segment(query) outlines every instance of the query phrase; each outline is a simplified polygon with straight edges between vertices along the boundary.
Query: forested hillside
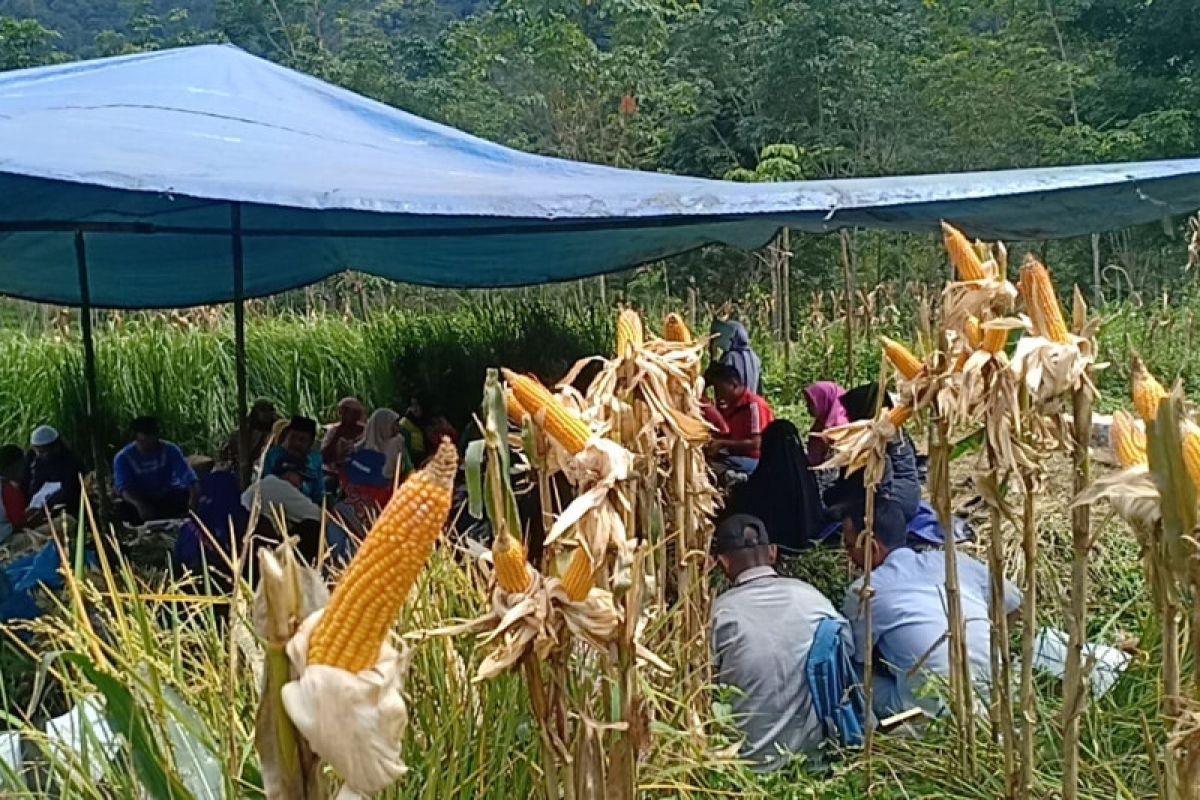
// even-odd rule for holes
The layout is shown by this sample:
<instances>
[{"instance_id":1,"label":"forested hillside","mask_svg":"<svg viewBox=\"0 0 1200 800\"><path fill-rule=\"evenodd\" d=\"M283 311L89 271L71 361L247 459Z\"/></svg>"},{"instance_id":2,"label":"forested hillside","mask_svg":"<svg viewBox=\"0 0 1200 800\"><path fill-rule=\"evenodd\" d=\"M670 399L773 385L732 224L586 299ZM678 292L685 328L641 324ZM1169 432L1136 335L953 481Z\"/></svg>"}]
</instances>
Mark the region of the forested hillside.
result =
<instances>
[{"instance_id":1,"label":"forested hillside","mask_svg":"<svg viewBox=\"0 0 1200 800\"><path fill-rule=\"evenodd\" d=\"M1200 153L1200 15L1193 0L710 0L693 3L651 0L214 0L29 0L0 0L0 69L81 56L105 55L204 41L226 41L401 107L522 149L621 166L754 180L892 174L1174 157ZM1135 236L1105 239L1105 257L1140 287L1179 278L1180 231L1154 227ZM800 243L802 259L835 264L837 243L828 240ZM875 239L877 264L907 263L904 244ZM1091 250L1081 242L1068 267L1090 277ZM728 266L693 257L689 276ZM765 147L786 144L769 159L761 159Z\"/></svg>"}]
</instances>

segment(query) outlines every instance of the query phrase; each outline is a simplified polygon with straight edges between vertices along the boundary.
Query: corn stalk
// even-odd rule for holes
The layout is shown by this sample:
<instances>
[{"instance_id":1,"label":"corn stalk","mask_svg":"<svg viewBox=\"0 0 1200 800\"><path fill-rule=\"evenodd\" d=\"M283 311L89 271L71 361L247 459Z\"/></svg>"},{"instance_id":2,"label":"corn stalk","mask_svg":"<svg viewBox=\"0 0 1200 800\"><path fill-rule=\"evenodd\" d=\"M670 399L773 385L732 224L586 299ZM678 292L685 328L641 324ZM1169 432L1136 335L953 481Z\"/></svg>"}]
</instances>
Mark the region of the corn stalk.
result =
<instances>
[{"instance_id":1,"label":"corn stalk","mask_svg":"<svg viewBox=\"0 0 1200 800\"><path fill-rule=\"evenodd\" d=\"M974 710L974 693L966 647L966 635L957 562L957 545L953 529L949 467L950 459L950 428L948 419L935 413L930 429L929 464L929 480L931 495L942 529L947 532L944 549L945 567L945 588L947 603L947 644L950 666L949 684L951 711L960 734L957 740L960 767L967 776L974 775L976 748Z\"/></svg>"},{"instance_id":2,"label":"corn stalk","mask_svg":"<svg viewBox=\"0 0 1200 800\"><path fill-rule=\"evenodd\" d=\"M862 534L864 551L867 555L864 561L864 573L861 594L860 611L864 619L865 641L869 643L873 642L872 600L873 596L872 581L875 536L874 523L877 487L874 482L868 482L866 489L865 514L865 525ZM864 747L864 794L869 798L874 796L874 753L875 725L871 724L866 727ZM864 704L869 714L873 713L874 689L874 676L873 659L868 658L864 674Z\"/></svg>"},{"instance_id":3,"label":"corn stalk","mask_svg":"<svg viewBox=\"0 0 1200 800\"><path fill-rule=\"evenodd\" d=\"M1004 515L1001 506L1004 501L1005 481L1001 477L1008 468L1001 461L992 443L988 441L986 451L991 481L989 505L989 544L988 557L990 582L991 652L992 679L991 684L992 726L992 740L1002 746L1005 780L1011 797L1015 794L1016 756L1013 738L1014 734L1011 671L1008 622L1004 609Z\"/></svg>"},{"instance_id":4,"label":"corn stalk","mask_svg":"<svg viewBox=\"0 0 1200 800\"><path fill-rule=\"evenodd\" d=\"M1200 586L1196 580L1194 547L1197 518L1196 490L1185 466L1184 451L1180 426L1184 418L1182 391L1178 389L1160 403L1156 419L1148 425L1147 439L1150 470L1161 497L1161 537L1155 550L1162 580L1174 585L1164 592L1164 678L1168 729L1178 733L1182 721L1183 707L1178 621L1178 588L1190 588L1194 595ZM1195 737L1186 736L1181 744L1171 743L1167 745L1175 758L1167 764L1167 792L1182 798L1195 798L1200 789L1190 772L1197 759ZM1200 672L1193 672L1193 692L1200 688ZM1194 649L1200 642L1193 630L1192 645Z\"/></svg>"},{"instance_id":5,"label":"corn stalk","mask_svg":"<svg viewBox=\"0 0 1200 800\"><path fill-rule=\"evenodd\" d=\"M1087 635L1086 623L1088 588L1087 562L1091 541L1090 506L1080 505L1072 510L1072 553L1070 603L1067 616L1068 646L1063 689L1064 697L1062 719L1064 756L1063 793L1064 800L1074 800L1078 797L1080 721L1087 699L1087 684L1083 659L1083 651ZM1074 490L1077 495L1086 490L1090 484L1089 444L1092 422L1092 395L1089 389L1082 387L1074 391L1072 399L1074 421L1072 454ZM1032 630L1026 629L1027 648L1024 657L1028 663L1032 658ZM1026 758L1032 762L1032 741L1025 744Z\"/></svg>"}]
</instances>

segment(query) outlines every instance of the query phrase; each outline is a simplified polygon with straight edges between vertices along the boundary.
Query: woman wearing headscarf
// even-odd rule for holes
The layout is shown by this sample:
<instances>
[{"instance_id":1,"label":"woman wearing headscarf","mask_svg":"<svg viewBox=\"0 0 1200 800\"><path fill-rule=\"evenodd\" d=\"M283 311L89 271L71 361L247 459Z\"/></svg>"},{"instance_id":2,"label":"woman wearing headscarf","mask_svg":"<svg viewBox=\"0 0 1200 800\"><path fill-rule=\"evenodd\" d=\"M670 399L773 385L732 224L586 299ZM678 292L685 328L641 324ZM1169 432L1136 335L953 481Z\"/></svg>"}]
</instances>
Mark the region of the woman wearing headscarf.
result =
<instances>
[{"instance_id":1,"label":"woman wearing headscarf","mask_svg":"<svg viewBox=\"0 0 1200 800\"><path fill-rule=\"evenodd\" d=\"M280 418L272 402L265 399L259 399L254 402L247 415L246 422L249 448L247 461L252 464L258 460L269 446L273 445L272 436L273 427ZM221 452L221 460L237 466L240 462L240 444L241 432L240 428L231 432Z\"/></svg>"},{"instance_id":2,"label":"woman wearing headscarf","mask_svg":"<svg viewBox=\"0 0 1200 800\"><path fill-rule=\"evenodd\" d=\"M741 378L742 384L758 395L762 395L762 363L760 358L751 347L748 331L742 323L737 321L721 322L722 331L728 330L728 346L718 360L722 364L733 367Z\"/></svg>"},{"instance_id":3,"label":"woman wearing headscarf","mask_svg":"<svg viewBox=\"0 0 1200 800\"><path fill-rule=\"evenodd\" d=\"M365 406L357 398L347 397L339 401L337 408L339 420L327 428L321 446L321 456L326 467L336 472L346 461L354 451L364 432Z\"/></svg>"},{"instance_id":4,"label":"woman wearing headscarf","mask_svg":"<svg viewBox=\"0 0 1200 800\"><path fill-rule=\"evenodd\" d=\"M762 520L768 532L771 543L785 550L799 551L815 540L823 527L822 507L815 477L810 469L800 433L789 420L776 420L767 427L762 436L761 455L758 466L746 482L734 488L728 510L732 513L750 514Z\"/></svg>"},{"instance_id":5,"label":"woman wearing headscarf","mask_svg":"<svg viewBox=\"0 0 1200 800\"><path fill-rule=\"evenodd\" d=\"M382 474L391 481L394 477L399 466L402 475L413 468L408 462L404 436L400 424L400 414L389 408L380 408L373 412L368 419L358 452L371 451L381 453L384 457Z\"/></svg>"},{"instance_id":6,"label":"woman wearing headscarf","mask_svg":"<svg viewBox=\"0 0 1200 800\"><path fill-rule=\"evenodd\" d=\"M365 426L361 444L344 465L341 474L347 502L360 522L365 526L387 504L396 481L397 469L402 476L412 469L407 453L405 438L401 431L399 414L388 408L380 408L372 413Z\"/></svg>"},{"instance_id":7,"label":"woman wearing headscarf","mask_svg":"<svg viewBox=\"0 0 1200 800\"><path fill-rule=\"evenodd\" d=\"M809 435L808 450L808 460L810 465L817 466L825 462L830 454L828 441L820 434L827 429L846 424L850 421L841 401L845 391L839 384L828 381L812 383L802 391L808 411L813 420Z\"/></svg>"}]
</instances>

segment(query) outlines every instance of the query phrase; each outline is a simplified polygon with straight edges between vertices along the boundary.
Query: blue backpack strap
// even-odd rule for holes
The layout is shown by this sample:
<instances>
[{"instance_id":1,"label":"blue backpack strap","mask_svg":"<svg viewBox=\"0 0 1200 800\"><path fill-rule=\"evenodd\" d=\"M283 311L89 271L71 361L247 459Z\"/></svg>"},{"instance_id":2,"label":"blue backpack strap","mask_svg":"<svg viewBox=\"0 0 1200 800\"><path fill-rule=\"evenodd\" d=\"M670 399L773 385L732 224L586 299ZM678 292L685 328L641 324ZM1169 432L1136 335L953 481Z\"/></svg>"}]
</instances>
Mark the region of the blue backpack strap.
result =
<instances>
[{"instance_id":1,"label":"blue backpack strap","mask_svg":"<svg viewBox=\"0 0 1200 800\"><path fill-rule=\"evenodd\" d=\"M844 645L843 634L845 623L835 618L825 618L818 624L806 662L806 675L814 710L824 726L826 737L835 741L843 747L861 746L864 740L864 706L857 676L851 658Z\"/></svg>"}]
</instances>

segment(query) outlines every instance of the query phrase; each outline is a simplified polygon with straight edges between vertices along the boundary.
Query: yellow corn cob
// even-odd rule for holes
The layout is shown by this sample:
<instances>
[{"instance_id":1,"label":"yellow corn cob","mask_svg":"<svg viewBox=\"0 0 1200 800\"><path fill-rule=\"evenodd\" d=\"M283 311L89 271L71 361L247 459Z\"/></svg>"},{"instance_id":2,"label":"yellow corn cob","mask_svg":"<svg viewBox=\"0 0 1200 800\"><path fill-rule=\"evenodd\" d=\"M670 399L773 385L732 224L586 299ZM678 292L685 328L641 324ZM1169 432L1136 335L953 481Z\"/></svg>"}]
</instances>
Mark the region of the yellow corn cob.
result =
<instances>
[{"instance_id":1,"label":"yellow corn cob","mask_svg":"<svg viewBox=\"0 0 1200 800\"><path fill-rule=\"evenodd\" d=\"M1125 412L1119 410L1114 413L1110 433L1111 448L1121 466L1125 468L1147 463L1146 435L1137 425L1132 416Z\"/></svg>"},{"instance_id":2,"label":"yellow corn cob","mask_svg":"<svg viewBox=\"0 0 1200 800\"><path fill-rule=\"evenodd\" d=\"M910 420L913 414L913 406L905 404L891 409L888 414L888 418L892 425L898 428L902 426Z\"/></svg>"},{"instance_id":3,"label":"yellow corn cob","mask_svg":"<svg viewBox=\"0 0 1200 800\"><path fill-rule=\"evenodd\" d=\"M1200 489L1200 427L1189 419L1185 419L1182 423L1183 438L1182 445L1183 457L1188 474L1194 486Z\"/></svg>"},{"instance_id":4,"label":"yellow corn cob","mask_svg":"<svg viewBox=\"0 0 1200 800\"><path fill-rule=\"evenodd\" d=\"M1161 400L1167 396L1167 392L1160 382L1151 374L1140 357L1135 355L1133 359L1132 372L1132 397L1135 409L1141 419L1148 423L1156 419Z\"/></svg>"},{"instance_id":5,"label":"yellow corn cob","mask_svg":"<svg viewBox=\"0 0 1200 800\"><path fill-rule=\"evenodd\" d=\"M692 342L692 337L691 333L683 319L679 314L671 313L666 316L664 327L664 338L669 341L688 343Z\"/></svg>"},{"instance_id":6,"label":"yellow corn cob","mask_svg":"<svg viewBox=\"0 0 1200 800\"><path fill-rule=\"evenodd\" d=\"M583 450L591 434L587 424L568 409L536 379L503 369L503 376L512 390L515 399L544 431L574 456Z\"/></svg>"},{"instance_id":7,"label":"yellow corn cob","mask_svg":"<svg viewBox=\"0 0 1200 800\"><path fill-rule=\"evenodd\" d=\"M620 359L630 356L636 349L640 349L644 343L644 332L641 317L635 310L626 308L621 311L618 317L616 328L616 354Z\"/></svg>"},{"instance_id":8,"label":"yellow corn cob","mask_svg":"<svg viewBox=\"0 0 1200 800\"><path fill-rule=\"evenodd\" d=\"M520 426L528 412L526 410L516 398L513 391L510 389L505 392L506 408L507 417L516 425Z\"/></svg>"},{"instance_id":9,"label":"yellow corn cob","mask_svg":"<svg viewBox=\"0 0 1200 800\"><path fill-rule=\"evenodd\" d=\"M971 242L956 228L943 221L942 226L944 243L951 261L961 281L983 280L987 278L983 263Z\"/></svg>"},{"instance_id":10,"label":"yellow corn cob","mask_svg":"<svg viewBox=\"0 0 1200 800\"><path fill-rule=\"evenodd\" d=\"M903 345L885 336L881 336L880 341L889 360L906 380L911 380L921 373L923 367L922 363Z\"/></svg>"},{"instance_id":11,"label":"yellow corn cob","mask_svg":"<svg viewBox=\"0 0 1200 800\"><path fill-rule=\"evenodd\" d=\"M593 577L594 571L590 557L584 547L580 546L574 550L567 568L561 578L562 585L568 596L573 602L580 602L586 599L593 583Z\"/></svg>"},{"instance_id":12,"label":"yellow corn cob","mask_svg":"<svg viewBox=\"0 0 1200 800\"><path fill-rule=\"evenodd\" d=\"M964 326L964 333L966 341L972 349L977 349L981 346L983 339L983 335L979 320L973 316L969 316Z\"/></svg>"},{"instance_id":13,"label":"yellow corn cob","mask_svg":"<svg viewBox=\"0 0 1200 800\"><path fill-rule=\"evenodd\" d=\"M383 511L337 584L327 608L313 631L307 657L308 663L329 665L356 673L370 668L379 658L380 650L446 522L450 510L453 482L457 466L457 452L449 440L444 439L430 463L403 483Z\"/></svg>"},{"instance_id":14,"label":"yellow corn cob","mask_svg":"<svg viewBox=\"0 0 1200 800\"><path fill-rule=\"evenodd\" d=\"M1025 304L1028 315L1033 323L1034 333L1056 343L1065 344L1071 342L1068 328L1064 321L1060 304L1048 270L1037 258L1030 254L1026 258L1021 270L1018 287Z\"/></svg>"},{"instance_id":15,"label":"yellow corn cob","mask_svg":"<svg viewBox=\"0 0 1200 800\"><path fill-rule=\"evenodd\" d=\"M532 578L523 545L509 533L505 533L495 539L492 549L496 580L503 590L509 593L523 593L529 588Z\"/></svg>"},{"instance_id":16,"label":"yellow corn cob","mask_svg":"<svg viewBox=\"0 0 1200 800\"><path fill-rule=\"evenodd\" d=\"M983 339L981 345L982 349L990 353L1000 353L1005 347L1008 340L1009 331L1001 327L984 328Z\"/></svg>"}]
</instances>

